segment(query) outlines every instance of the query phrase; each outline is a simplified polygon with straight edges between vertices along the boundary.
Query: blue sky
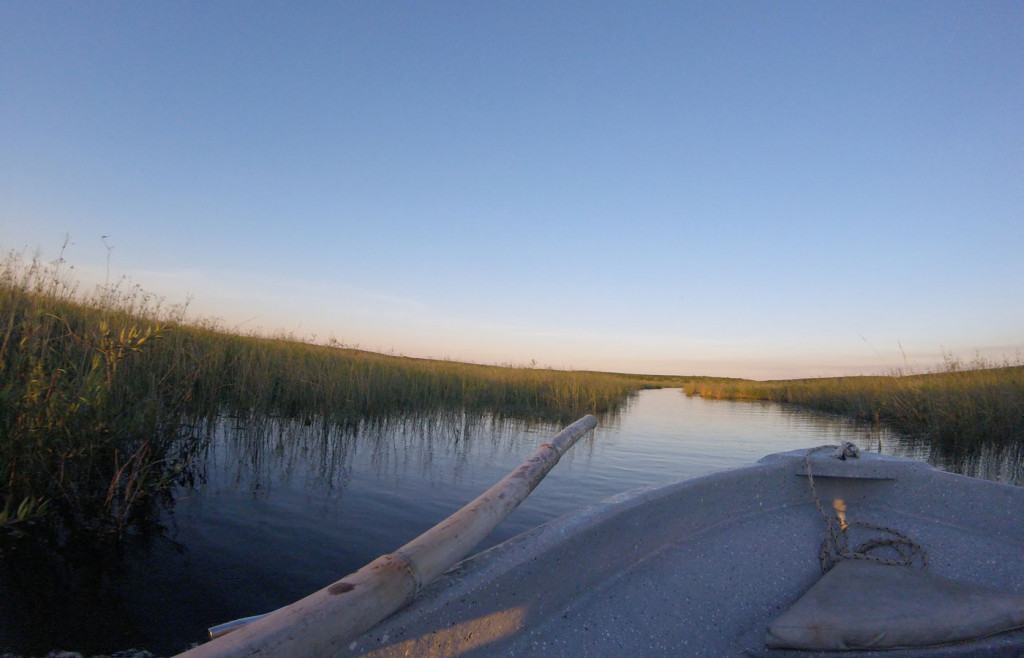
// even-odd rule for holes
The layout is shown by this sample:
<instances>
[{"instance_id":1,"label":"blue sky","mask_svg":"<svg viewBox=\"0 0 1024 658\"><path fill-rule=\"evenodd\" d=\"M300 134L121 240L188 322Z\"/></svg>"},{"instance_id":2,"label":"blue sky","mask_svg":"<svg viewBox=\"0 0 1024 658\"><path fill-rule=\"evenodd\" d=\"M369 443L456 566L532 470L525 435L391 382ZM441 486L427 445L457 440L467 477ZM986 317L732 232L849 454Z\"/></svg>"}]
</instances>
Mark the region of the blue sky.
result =
<instances>
[{"instance_id":1,"label":"blue sky","mask_svg":"<svg viewBox=\"0 0 1024 658\"><path fill-rule=\"evenodd\" d=\"M413 356L634 372L779 377L866 373L907 366L931 368L947 353L1015 360L1024 348L1024 7L1023 2L325 2L3 2L0 6L0 248L54 257L66 233L72 240L65 255L87 283L104 279L109 244L111 270L176 303L192 295L191 310L243 331L287 332Z\"/></svg>"}]
</instances>

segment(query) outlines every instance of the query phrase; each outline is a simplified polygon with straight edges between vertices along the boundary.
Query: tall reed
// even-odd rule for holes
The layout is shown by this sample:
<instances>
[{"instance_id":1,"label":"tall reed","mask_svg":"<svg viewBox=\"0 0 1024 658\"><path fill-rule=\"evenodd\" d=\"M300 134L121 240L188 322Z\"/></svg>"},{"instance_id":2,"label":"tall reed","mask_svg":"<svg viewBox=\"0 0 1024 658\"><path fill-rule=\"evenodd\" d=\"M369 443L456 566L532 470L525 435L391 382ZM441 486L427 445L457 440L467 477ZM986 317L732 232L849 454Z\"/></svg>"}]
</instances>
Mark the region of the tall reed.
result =
<instances>
[{"instance_id":1,"label":"tall reed","mask_svg":"<svg viewBox=\"0 0 1024 658\"><path fill-rule=\"evenodd\" d=\"M342 424L364 418L435 409L485 411L528 419L570 420L584 414L614 411L645 383L640 379L607 374L490 366L389 356L332 345L316 345L293 340L230 334L209 321L186 322L184 307L170 307L123 280L82 295L59 259L51 264L11 254L0 265L0 526L14 527L39 517L58 519L64 528L90 528L121 533L145 517L148 504L167 494L175 483L189 476L189 463L198 447L190 435L191 419L228 414L258 414L308 420L323 419Z\"/></svg>"}]
</instances>

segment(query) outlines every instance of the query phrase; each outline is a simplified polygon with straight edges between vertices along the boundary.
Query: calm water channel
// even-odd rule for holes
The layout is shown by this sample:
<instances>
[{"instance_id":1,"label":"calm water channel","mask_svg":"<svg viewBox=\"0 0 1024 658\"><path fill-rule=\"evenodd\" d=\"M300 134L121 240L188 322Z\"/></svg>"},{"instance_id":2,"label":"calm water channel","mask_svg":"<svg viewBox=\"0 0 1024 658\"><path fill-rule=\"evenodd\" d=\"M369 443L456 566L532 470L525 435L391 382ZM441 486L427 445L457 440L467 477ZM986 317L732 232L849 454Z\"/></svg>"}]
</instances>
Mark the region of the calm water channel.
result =
<instances>
[{"instance_id":1,"label":"calm water channel","mask_svg":"<svg viewBox=\"0 0 1024 658\"><path fill-rule=\"evenodd\" d=\"M482 492L533 453L558 427L501 420L491 417L434 416L363 425L349 432L313 425L267 421L255 425L224 419L210 429L209 449L196 487L179 491L177 501L164 518L165 532L134 540L108 556L87 555L74 565L6 549L0 580L0 650L35 655L57 648L99 653L134 647L168 656L204 639L207 626L278 608L326 585L407 542ZM941 458L889 436L880 437L848 422L768 404L707 401L671 389L641 392L619 416L603 418L595 431L581 440L520 508L483 543L482 549L565 513L629 489L666 483L752 462L768 453L848 440L873 449L918 456L941 462ZM972 468L976 474L1020 483L1021 469L982 456Z\"/></svg>"}]
</instances>

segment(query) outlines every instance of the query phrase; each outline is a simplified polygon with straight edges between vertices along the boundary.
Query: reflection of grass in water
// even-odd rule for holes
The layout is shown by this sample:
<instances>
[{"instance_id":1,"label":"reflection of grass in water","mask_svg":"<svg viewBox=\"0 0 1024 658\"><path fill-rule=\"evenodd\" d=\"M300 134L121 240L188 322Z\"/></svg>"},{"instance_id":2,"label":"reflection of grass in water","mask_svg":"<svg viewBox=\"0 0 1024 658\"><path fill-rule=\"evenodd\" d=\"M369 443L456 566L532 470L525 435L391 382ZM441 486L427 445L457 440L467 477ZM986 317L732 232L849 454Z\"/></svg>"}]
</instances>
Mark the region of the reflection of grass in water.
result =
<instances>
[{"instance_id":1,"label":"reflection of grass in water","mask_svg":"<svg viewBox=\"0 0 1024 658\"><path fill-rule=\"evenodd\" d=\"M0 527L17 527L34 518L60 519L65 528L86 527L120 533L144 516L150 502L189 475L188 467L200 442L192 439L201 423L185 425L183 418L212 418L222 414L266 415L310 423L323 418L332 428L428 410L478 413L489 412L515 418L564 422L588 413L615 411L635 391L649 384L640 378L520 367L499 367L389 356L347 348L333 341L327 345L227 333L212 321L186 322L184 307L171 308L126 281L98 287L92 294L81 294L67 275L63 260L48 264L10 254L0 266Z\"/></svg>"},{"instance_id":2,"label":"reflection of grass in water","mask_svg":"<svg viewBox=\"0 0 1024 658\"><path fill-rule=\"evenodd\" d=\"M708 381L684 385L686 394L718 399L751 399L787 403L881 425L926 442L946 454L972 454L985 446L1008 448L1024 444L1024 366L1021 362L998 364L979 358L967 363L948 356L944 366L936 372L916 374L897 371L889 376L849 377L759 382L740 380L724 382Z\"/></svg>"},{"instance_id":3,"label":"reflection of grass in water","mask_svg":"<svg viewBox=\"0 0 1024 658\"><path fill-rule=\"evenodd\" d=\"M342 494L353 471L370 473L378 477L408 475L441 483L458 483L473 464L492 464L510 460L518 462L533 452L538 444L561 429L557 424L517 419L490 413L468 413L460 411L436 410L365 419L342 427L320 416L307 421L253 414L247 415L222 416L204 423L204 448L194 470L195 478L202 482L213 481L247 491L258 497L268 496L278 483L302 482L328 497Z\"/></svg>"},{"instance_id":4,"label":"reflection of grass in water","mask_svg":"<svg viewBox=\"0 0 1024 658\"><path fill-rule=\"evenodd\" d=\"M973 450L967 451L957 451L913 437L896 437L895 442L897 453L925 460L945 470L974 477L1024 486L1024 443L998 444L986 443Z\"/></svg>"}]
</instances>

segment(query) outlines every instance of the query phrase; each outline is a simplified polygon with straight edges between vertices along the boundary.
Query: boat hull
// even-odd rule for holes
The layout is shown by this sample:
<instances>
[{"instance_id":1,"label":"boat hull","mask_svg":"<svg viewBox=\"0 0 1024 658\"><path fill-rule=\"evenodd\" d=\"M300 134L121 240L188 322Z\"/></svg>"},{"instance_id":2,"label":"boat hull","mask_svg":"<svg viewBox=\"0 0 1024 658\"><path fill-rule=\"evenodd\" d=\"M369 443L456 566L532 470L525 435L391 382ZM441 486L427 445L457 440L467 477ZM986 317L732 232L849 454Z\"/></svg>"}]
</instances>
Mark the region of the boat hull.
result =
<instances>
[{"instance_id":1,"label":"boat hull","mask_svg":"<svg viewBox=\"0 0 1024 658\"><path fill-rule=\"evenodd\" d=\"M821 578L819 552L826 526L811 497L802 450L768 456L755 465L664 486L620 495L550 522L458 564L423 592L412 604L338 650L338 655L415 656L448 655L717 655L816 655L789 651L775 653L764 646L767 626ZM887 526L907 534L926 549L933 574L1024 596L1024 489L945 473L920 462L868 453L842 462L817 453L813 460L815 490L825 509L843 507L847 518ZM921 650L900 650L894 655L1017 655L1024 643L1024 632L1016 631L971 642Z\"/></svg>"}]
</instances>

